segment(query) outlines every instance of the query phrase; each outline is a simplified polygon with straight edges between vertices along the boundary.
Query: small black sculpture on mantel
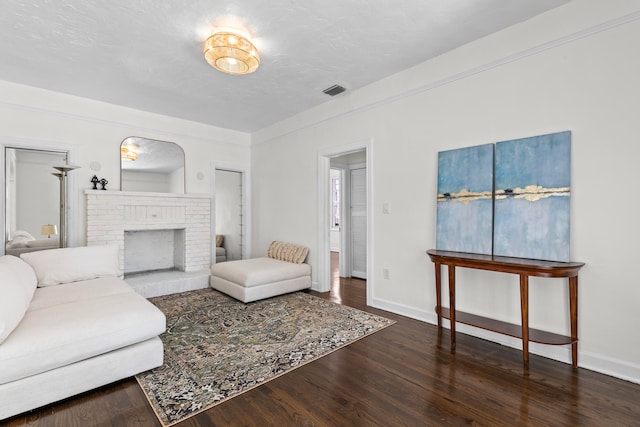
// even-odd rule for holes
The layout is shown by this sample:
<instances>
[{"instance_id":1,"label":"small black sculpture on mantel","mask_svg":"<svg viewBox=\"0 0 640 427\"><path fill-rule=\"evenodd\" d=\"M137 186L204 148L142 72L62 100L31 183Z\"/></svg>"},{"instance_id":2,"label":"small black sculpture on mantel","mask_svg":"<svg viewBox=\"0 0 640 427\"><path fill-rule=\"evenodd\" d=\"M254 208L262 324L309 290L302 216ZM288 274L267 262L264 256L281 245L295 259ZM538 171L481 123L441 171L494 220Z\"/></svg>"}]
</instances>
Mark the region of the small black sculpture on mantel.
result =
<instances>
[{"instance_id":1,"label":"small black sculpture on mantel","mask_svg":"<svg viewBox=\"0 0 640 427\"><path fill-rule=\"evenodd\" d=\"M100 181L96 175L94 175L90 181L93 185L93 190L98 190L97 185Z\"/></svg>"},{"instance_id":2,"label":"small black sculpture on mantel","mask_svg":"<svg viewBox=\"0 0 640 427\"><path fill-rule=\"evenodd\" d=\"M101 190L106 190L106 185L108 182L108 180L104 178L103 178L99 181L102 186Z\"/></svg>"}]
</instances>

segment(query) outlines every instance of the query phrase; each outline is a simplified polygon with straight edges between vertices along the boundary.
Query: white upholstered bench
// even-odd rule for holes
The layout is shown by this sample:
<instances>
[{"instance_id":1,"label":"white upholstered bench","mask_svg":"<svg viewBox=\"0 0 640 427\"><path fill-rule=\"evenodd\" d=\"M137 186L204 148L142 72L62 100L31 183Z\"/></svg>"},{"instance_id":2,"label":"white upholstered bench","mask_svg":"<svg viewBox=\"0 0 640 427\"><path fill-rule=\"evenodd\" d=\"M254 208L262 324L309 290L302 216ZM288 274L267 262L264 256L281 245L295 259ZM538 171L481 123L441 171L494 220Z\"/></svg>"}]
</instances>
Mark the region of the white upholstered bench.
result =
<instances>
[{"instance_id":1,"label":"white upholstered bench","mask_svg":"<svg viewBox=\"0 0 640 427\"><path fill-rule=\"evenodd\" d=\"M311 266L303 263L308 253L308 248L292 244L274 241L271 244L267 253L267 257L225 262L213 265L211 269L210 287L246 303L311 287Z\"/></svg>"}]
</instances>

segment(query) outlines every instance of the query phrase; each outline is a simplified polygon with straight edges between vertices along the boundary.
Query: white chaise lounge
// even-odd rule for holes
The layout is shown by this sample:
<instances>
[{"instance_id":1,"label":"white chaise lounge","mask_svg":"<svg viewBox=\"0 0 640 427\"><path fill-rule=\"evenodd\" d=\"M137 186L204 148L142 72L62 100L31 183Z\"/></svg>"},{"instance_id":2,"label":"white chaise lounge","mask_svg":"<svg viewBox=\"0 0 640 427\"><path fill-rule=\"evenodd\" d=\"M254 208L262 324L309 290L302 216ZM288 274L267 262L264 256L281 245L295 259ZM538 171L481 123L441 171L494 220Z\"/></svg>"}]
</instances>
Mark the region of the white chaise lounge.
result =
<instances>
[{"instance_id":1,"label":"white chaise lounge","mask_svg":"<svg viewBox=\"0 0 640 427\"><path fill-rule=\"evenodd\" d=\"M270 244L266 257L255 258L243 260L225 262L213 265L211 269L210 286L213 288L245 303L309 288L311 284L311 269L310 265L303 263L309 251L307 247L275 241Z\"/></svg>"}]
</instances>

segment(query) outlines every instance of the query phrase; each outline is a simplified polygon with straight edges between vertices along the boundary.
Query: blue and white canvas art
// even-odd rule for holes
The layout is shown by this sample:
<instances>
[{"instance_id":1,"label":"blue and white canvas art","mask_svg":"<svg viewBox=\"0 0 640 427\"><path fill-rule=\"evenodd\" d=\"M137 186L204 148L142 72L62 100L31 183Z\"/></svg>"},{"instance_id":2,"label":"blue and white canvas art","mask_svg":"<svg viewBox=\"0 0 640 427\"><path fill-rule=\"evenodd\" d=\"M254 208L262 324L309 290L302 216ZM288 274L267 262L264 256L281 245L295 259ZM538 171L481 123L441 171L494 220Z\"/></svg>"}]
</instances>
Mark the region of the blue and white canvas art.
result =
<instances>
[{"instance_id":1,"label":"blue and white canvas art","mask_svg":"<svg viewBox=\"0 0 640 427\"><path fill-rule=\"evenodd\" d=\"M570 177L571 131L557 133L496 143L495 150L495 189L493 255L557 261L570 261Z\"/></svg>"},{"instance_id":2,"label":"blue and white canvas art","mask_svg":"<svg viewBox=\"0 0 640 427\"><path fill-rule=\"evenodd\" d=\"M440 250L486 254L492 254L492 239L494 144L476 146L440 152L438 154L438 191L436 229L436 248Z\"/></svg>"}]
</instances>

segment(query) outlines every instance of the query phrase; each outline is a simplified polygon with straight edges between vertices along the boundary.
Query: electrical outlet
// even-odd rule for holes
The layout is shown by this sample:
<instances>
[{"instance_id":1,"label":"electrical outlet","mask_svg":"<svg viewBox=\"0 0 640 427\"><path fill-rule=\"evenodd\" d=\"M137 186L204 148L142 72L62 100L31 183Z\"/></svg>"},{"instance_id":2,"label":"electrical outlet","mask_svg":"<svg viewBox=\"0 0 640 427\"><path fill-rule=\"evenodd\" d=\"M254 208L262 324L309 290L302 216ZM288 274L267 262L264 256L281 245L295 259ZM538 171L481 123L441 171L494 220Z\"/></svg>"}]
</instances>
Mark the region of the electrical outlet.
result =
<instances>
[{"instance_id":1,"label":"electrical outlet","mask_svg":"<svg viewBox=\"0 0 640 427\"><path fill-rule=\"evenodd\" d=\"M383 268L383 278L386 279L390 279L390 270L387 268Z\"/></svg>"},{"instance_id":2,"label":"electrical outlet","mask_svg":"<svg viewBox=\"0 0 640 427\"><path fill-rule=\"evenodd\" d=\"M383 202L383 204L382 208L383 214L388 214L390 213L389 208L389 202Z\"/></svg>"}]
</instances>

